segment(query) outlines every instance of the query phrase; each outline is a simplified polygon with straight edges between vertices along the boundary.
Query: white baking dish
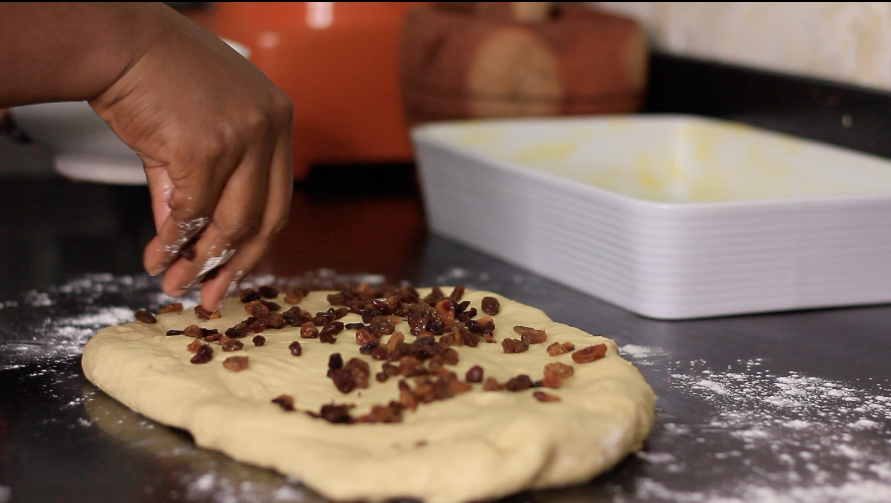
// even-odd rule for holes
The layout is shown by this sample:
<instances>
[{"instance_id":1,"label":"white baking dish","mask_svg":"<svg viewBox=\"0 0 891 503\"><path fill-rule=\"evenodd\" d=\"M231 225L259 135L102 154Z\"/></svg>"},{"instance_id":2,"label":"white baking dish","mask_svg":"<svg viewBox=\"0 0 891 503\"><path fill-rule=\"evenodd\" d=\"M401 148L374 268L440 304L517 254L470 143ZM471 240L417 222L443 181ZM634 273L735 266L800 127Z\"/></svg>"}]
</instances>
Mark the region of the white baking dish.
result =
<instances>
[{"instance_id":1,"label":"white baking dish","mask_svg":"<svg viewBox=\"0 0 891 503\"><path fill-rule=\"evenodd\" d=\"M624 116L616 117L454 122L423 126L413 130L428 218L433 231L642 315L655 318L675 319L806 308L891 302L891 161L863 154L727 122L688 116Z\"/></svg>"}]
</instances>

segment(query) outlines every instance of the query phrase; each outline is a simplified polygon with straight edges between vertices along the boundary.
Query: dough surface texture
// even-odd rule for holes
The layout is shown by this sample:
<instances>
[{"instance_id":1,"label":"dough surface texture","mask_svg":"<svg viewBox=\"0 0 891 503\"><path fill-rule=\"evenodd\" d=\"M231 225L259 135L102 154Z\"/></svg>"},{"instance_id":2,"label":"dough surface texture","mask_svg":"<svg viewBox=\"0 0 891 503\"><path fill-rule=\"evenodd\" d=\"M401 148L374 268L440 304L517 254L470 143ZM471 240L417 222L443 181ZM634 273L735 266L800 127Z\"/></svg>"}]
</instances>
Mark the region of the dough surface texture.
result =
<instances>
[{"instance_id":1,"label":"dough surface texture","mask_svg":"<svg viewBox=\"0 0 891 503\"><path fill-rule=\"evenodd\" d=\"M384 363L360 354L354 330L343 330L334 345L299 337L299 326L262 332L267 342L256 347L247 336L242 351L225 352L215 343L212 361L194 365L186 346L195 339L182 335L166 336L167 329L181 330L192 324L223 331L248 317L238 298L226 300L220 319L199 320L191 309L157 316L157 324L134 322L101 330L84 349L83 368L87 378L106 393L136 411L160 423L189 430L198 445L223 452L237 460L294 475L311 488L331 499L380 501L398 497L419 498L428 503L460 503L501 497L524 489L549 487L586 482L640 448L653 423L655 395L634 366L620 357L615 342L551 320L542 311L489 292L467 291L463 298L479 310L483 296L497 297L501 307L495 318L497 344L481 342L477 347L453 347L461 357L457 365L448 367L463 381L471 366L482 365L486 376L503 383L520 373L541 380L545 364L559 362L573 366L574 372L559 389L535 388L522 391L483 391L482 384L473 384L473 391L404 411L402 423L332 424L299 411L318 411L325 403L354 404L353 417L367 413L373 405L399 399L398 376L380 384L373 377ZM338 352L345 361L357 356L371 364L371 386L342 394L326 375L330 353ZM512 329L516 324L546 330L549 340L522 353L505 354L500 343L505 337L520 338ZM545 348L553 342L573 342L577 350L604 343L608 353L600 360L582 364L572 361L571 353L550 356ZM298 305L313 314L330 308L325 291L313 291ZM231 356L249 356L249 367L237 373L223 368L223 360ZM283 394L292 395L296 411L287 412L270 400ZM542 390L561 399L555 402L539 402L533 392ZM302 356L292 356L287 345L296 340L302 344ZM415 338L404 321L396 327L411 343ZM362 322L359 316L351 313L341 320L345 323ZM288 309L281 296L275 301ZM422 296L431 290L418 289Z\"/></svg>"}]
</instances>

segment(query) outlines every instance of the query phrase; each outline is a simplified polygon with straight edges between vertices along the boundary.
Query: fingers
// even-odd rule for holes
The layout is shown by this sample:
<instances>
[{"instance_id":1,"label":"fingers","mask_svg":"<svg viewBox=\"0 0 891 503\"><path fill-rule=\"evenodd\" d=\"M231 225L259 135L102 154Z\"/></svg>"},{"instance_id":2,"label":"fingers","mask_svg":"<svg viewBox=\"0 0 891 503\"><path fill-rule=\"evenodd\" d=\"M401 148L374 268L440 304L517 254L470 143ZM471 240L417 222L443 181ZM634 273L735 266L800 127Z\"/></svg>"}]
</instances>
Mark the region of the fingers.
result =
<instances>
[{"instance_id":1,"label":"fingers","mask_svg":"<svg viewBox=\"0 0 891 503\"><path fill-rule=\"evenodd\" d=\"M156 232L160 231L162 224L168 217L170 213L169 202L172 194L173 184L167 171L166 166L151 160L143 159L147 181L150 192L152 210L155 224Z\"/></svg>"},{"instance_id":2,"label":"fingers","mask_svg":"<svg viewBox=\"0 0 891 503\"><path fill-rule=\"evenodd\" d=\"M152 205L156 221L157 235L146 248L144 256L144 266L151 275L161 274L178 258L184 247L206 230L211 221L225 184L240 163L241 155L233 155L213 146L206 146L201 157L191 156L167 166L143 158L152 196Z\"/></svg>"},{"instance_id":3,"label":"fingers","mask_svg":"<svg viewBox=\"0 0 891 503\"><path fill-rule=\"evenodd\" d=\"M263 205L257 202L267 201L267 193L269 154L264 154L268 149L256 148L232 174L225 186L210 220L199 239L194 244L194 254L185 255L170 266L162 284L164 291L174 296L179 296L203 279L210 272L223 265L234 256L236 250L243 242L256 234L261 227L264 209Z\"/></svg>"},{"instance_id":4,"label":"fingers","mask_svg":"<svg viewBox=\"0 0 891 503\"><path fill-rule=\"evenodd\" d=\"M276 237L287 223L293 187L293 167L290 143L290 126L287 132L279 138L268 173L267 201L263 210L262 221L256 234L245 241L231 259L219 269L215 277L205 282L202 288L202 304L206 309L217 310L225 298L234 294L247 272L251 271L260 261Z\"/></svg>"}]
</instances>

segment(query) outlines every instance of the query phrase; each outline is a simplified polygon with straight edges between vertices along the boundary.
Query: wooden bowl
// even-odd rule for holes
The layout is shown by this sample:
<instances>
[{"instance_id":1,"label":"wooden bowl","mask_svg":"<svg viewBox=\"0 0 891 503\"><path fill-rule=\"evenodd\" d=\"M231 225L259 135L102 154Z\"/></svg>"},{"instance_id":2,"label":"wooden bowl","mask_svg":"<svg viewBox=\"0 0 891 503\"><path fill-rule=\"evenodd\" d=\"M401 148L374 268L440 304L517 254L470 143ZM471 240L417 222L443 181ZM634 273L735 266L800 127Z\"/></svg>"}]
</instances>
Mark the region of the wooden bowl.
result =
<instances>
[{"instance_id":1,"label":"wooden bowl","mask_svg":"<svg viewBox=\"0 0 891 503\"><path fill-rule=\"evenodd\" d=\"M440 4L416 9L408 14L402 37L401 52L401 82L405 111L409 125L432 121L480 118L628 113L638 111L643 103L648 62L648 53L645 34L641 26L632 20L576 6L562 6L550 12L541 22L519 21L506 10L511 4L482 3L476 6L464 3L457 7Z\"/></svg>"}]
</instances>

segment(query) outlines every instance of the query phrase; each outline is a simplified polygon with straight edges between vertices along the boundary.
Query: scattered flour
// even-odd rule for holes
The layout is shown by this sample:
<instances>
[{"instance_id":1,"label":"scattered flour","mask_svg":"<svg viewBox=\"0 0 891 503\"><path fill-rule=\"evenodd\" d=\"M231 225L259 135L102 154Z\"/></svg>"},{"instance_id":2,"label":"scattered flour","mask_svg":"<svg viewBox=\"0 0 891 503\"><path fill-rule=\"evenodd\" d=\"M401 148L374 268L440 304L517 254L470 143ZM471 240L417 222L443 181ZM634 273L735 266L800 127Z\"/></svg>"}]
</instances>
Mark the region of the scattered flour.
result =
<instances>
[{"instance_id":1,"label":"scattered flour","mask_svg":"<svg viewBox=\"0 0 891 503\"><path fill-rule=\"evenodd\" d=\"M190 501L211 501L215 503L265 503L270 501L288 503L301 503L307 499L306 490L299 486L299 482L291 478L285 479L284 485L280 483L271 488L269 483L255 483L237 476L232 477L221 475L214 471L210 471L199 475L188 475L183 477L181 481L185 489L185 500Z\"/></svg>"},{"instance_id":2,"label":"scattered flour","mask_svg":"<svg viewBox=\"0 0 891 503\"><path fill-rule=\"evenodd\" d=\"M638 456L650 463L645 476L639 479L634 494L634 500L680 503L832 503L837 502L868 503L891 502L891 403L888 383L871 383L865 388L792 372L776 374L768 370L766 361L759 359L738 362L738 367L721 371L709 368L704 361L674 361L661 349L630 345L622 346L622 353L637 365L658 365L666 370L669 386L679 394L698 398L712 410L704 424L684 424L672 416L665 416L651 440L651 450ZM696 478L700 474L703 490L689 491L683 480L672 484L672 475ZM692 442L716 447L711 453L693 452L683 446ZM714 474L721 474L716 487Z\"/></svg>"}]
</instances>

